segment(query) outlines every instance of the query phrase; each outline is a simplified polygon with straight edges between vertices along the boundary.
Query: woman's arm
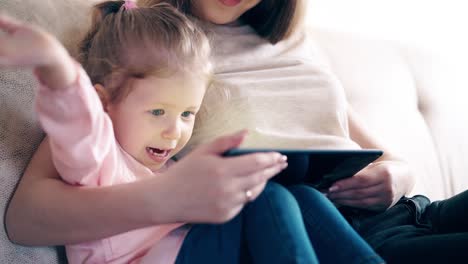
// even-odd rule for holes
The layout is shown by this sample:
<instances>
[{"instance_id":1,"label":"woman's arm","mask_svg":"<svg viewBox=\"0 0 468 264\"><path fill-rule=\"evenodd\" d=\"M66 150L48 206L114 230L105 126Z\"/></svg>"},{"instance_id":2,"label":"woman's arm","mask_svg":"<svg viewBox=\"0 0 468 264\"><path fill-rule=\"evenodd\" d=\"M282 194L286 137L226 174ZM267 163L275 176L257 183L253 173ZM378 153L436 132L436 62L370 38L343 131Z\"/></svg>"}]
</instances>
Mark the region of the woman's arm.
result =
<instances>
[{"instance_id":1,"label":"woman's arm","mask_svg":"<svg viewBox=\"0 0 468 264\"><path fill-rule=\"evenodd\" d=\"M42 142L27 168L6 212L6 227L9 237L13 242L25 245L39 246L81 243L152 225L179 222L205 222L218 223L227 221L236 215L247 201L244 191L251 190L254 198L260 194L269 179L285 168L286 163L283 156L277 153L259 153L223 159L220 154L231 148L238 146L243 140L245 132L218 138L210 143L197 148L170 168L162 175L138 182L107 187L90 188L72 186L62 182L52 163L49 145L47 138Z\"/></svg>"},{"instance_id":2,"label":"woman's arm","mask_svg":"<svg viewBox=\"0 0 468 264\"><path fill-rule=\"evenodd\" d=\"M162 186L152 186L143 182L106 188L93 188L75 187L62 182L52 162L48 139L46 138L41 144L27 168L9 205L6 215L6 229L11 240L16 243L27 245L45 245L68 244L96 239L161 222L170 222L170 219L157 219L151 214L161 210L157 208L162 204L149 201L148 192L156 202L164 199L157 195L163 193L157 190Z\"/></svg>"},{"instance_id":3,"label":"woman's arm","mask_svg":"<svg viewBox=\"0 0 468 264\"><path fill-rule=\"evenodd\" d=\"M403 196L409 193L414 185L414 179L408 164L401 159L393 155L383 143L379 141L370 131L354 110L349 105L348 110L348 120L350 133L350 137L363 148L372 148L384 150L384 155L376 161L368 166L353 177L336 182L329 190L328 197L333 201L339 204L369 209L376 210L383 210L393 205Z\"/></svg>"}]
</instances>

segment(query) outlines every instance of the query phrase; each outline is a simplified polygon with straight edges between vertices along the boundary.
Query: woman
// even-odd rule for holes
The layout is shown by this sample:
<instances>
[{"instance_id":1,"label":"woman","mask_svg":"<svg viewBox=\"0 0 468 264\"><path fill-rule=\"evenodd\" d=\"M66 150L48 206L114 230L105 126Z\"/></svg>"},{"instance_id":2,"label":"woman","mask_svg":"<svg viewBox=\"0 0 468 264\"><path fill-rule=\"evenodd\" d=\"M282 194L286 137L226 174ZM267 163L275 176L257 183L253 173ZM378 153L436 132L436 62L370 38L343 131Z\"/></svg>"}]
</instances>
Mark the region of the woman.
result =
<instances>
[{"instance_id":1,"label":"woman","mask_svg":"<svg viewBox=\"0 0 468 264\"><path fill-rule=\"evenodd\" d=\"M365 128L356 115L347 105L340 85L335 78L316 58L308 46L308 36L302 32L301 20L304 1L286 0L282 1L254 0L237 1L200 0L196 1L171 1L174 5L206 22L207 31L214 37L213 43L217 59L216 72L219 82L211 95L207 97L207 113L219 113L212 116L207 114L199 120L199 130L194 132L193 146L207 139L245 126L253 132L246 141L246 146L294 147L308 145L315 147L345 148L356 147L385 149ZM51 162L48 146L43 143L34 156L13 198L7 213L6 223L10 237L18 243L33 245L64 244L93 239L149 225L174 221L209 222L223 222L233 217L243 205L237 203L224 203L222 198L214 201L206 194L199 192L201 199L194 201L180 200L177 193L172 200L166 198L163 205L157 198L166 196L175 184L180 192L195 192L197 188L178 178L166 179L164 190L158 182L141 182L130 185L112 187L98 190L88 189L75 189L62 183ZM352 178L338 182L329 189L328 197L337 204L382 211L396 204L401 205L400 198L410 191L413 183L407 164L386 153L382 158ZM203 151L196 149L184 158L186 166L179 166L179 175L203 175L208 182L221 174L228 183L229 170L216 170L217 175L203 171L204 165L214 160L222 169L235 162L219 157L220 150L229 148L224 140L213 143ZM212 188L221 197L242 193L244 189L228 192L220 179ZM398 248L394 240L389 247L386 243L374 244L389 259ZM312 99L303 95L304 90L308 96L325 94L330 101L320 97L310 101L296 101L303 98ZM227 124L216 132L204 133L205 129L210 131L214 124ZM265 183L263 178L253 190L256 196L261 191ZM294 108L283 109L278 106L287 106L288 99L293 99ZM216 102L226 102L228 97L229 101L221 113ZM75 210L65 215L58 213L72 206ZM318 90L298 89L305 83ZM270 163L266 162L252 171L259 172ZM108 223L103 227L93 225L97 220ZM362 235L367 239L377 231L372 230ZM320 127L324 118L331 127ZM376 221L372 223L363 222L364 227L372 227ZM370 219L374 220L377 213L371 213ZM188 164L197 164L194 171ZM303 207L304 214L313 214ZM387 219L394 219L386 214L382 215ZM93 209L83 204L94 204ZM34 213L39 210L45 213L38 215ZM357 210L359 214L368 210ZM296 199L301 200L301 196L297 194ZM327 106L333 106L324 112Z\"/></svg>"},{"instance_id":2,"label":"woman","mask_svg":"<svg viewBox=\"0 0 468 264\"><path fill-rule=\"evenodd\" d=\"M110 144L123 148L125 159L114 159L116 153L103 148L98 155L93 144L89 145L89 136L59 141L66 135L50 128L51 121L54 127L69 128L77 123L52 122L53 117L63 119L63 112L46 111L40 116L50 141L53 161L65 182L94 188L128 183L139 180L149 182L153 178L159 178L158 185L166 189L166 195L157 201L180 199L192 200L199 195L201 187L207 193L221 189L219 193L211 196L213 200L235 201L228 206L235 209L237 201L250 202L241 212L231 220L220 225L196 224L188 227L182 223L192 221L182 218L180 223L152 226L89 241L66 242L67 257L70 263L98 262L103 263L215 263L223 262L236 263L247 261L255 263L295 263L344 262L376 264L384 262L349 225L339 212L323 195L313 188L304 186L292 186L286 187L273 183L268 183L260 194L266 180L286 166L285 160L264 170L258 169L263 175L251 176L244 170L260 158L258 154L228 159L238 161L237 166L226 169L227 173L206 176L229 179L218 188L204 181L203 175L191 174L173 168L187 165L190 155L156 176L145 169L159 169L163 160L146 159L147 147L137 147L140 143L144 145L151 141L152 147L173 144L184 145L190 138L192 121L205 90L206 78L197 79L208 74L211 67L191 69L188 76L180 69L194 65L211 65L206 56L197 56L192 54L208 54L204 35L197 31L174 10L153 0L145 3L125 1L106 1L95 6L92 26L80 46L81 61L94 81L109 117L118 124L132 122L140 117L140 126L114 126L116 141ZM13 65L32 66L43 85L42 90L54 90L48 86L58 87L77 94L57 94L58 102L80 97L79 91L88 91L85 104L78 106L71 104L71 113L94 113L106 120L104 112L88 111L87 106L100 104L89 81L84 81L84 85L73 85L74 67L69 67L71 59L66 52L53 56L54 60L36 63L34 52L28 55L9 48L25 44L23 50L35 50L38 43L44 46L42 50L55 54L55 50L62 50L60 44L40 29L0 16L0 30L5 32L3 55ZM137 87L130 85L126 94L119 97L118 90L105 90L113 85L105 82L108 78L128 69L125 59L126 51L132 51L133 56L153 54L157 57L175 52L177 47L188 47L173 56L177 62L175 66L152 60L156 64L146 65L140 58L133 67L156 75L144 75L135 80L143 83ZM135 111L139 106L131 105L133 94L140 92L139 88L144 89L147 100L154 100L146 106L168 107L164 109ZM230 136L232 142L211 154L218 157L224 151L240 143L244 135ZM91 159L84 154L77 158L65 154L74 152L74 147L79 147L82 154L89 150L95 154ZM226 167L227 158L211 164L201 164L205 169ZM132 42L153 37L150 45L138 46L135 52ZM156 125L156 129L145 129L152 136L142 143L142 127ZM166 87L168 83L175 83L180 86L175 90L185 89L182 95L174 97L174 87ZM187 185L194 187L181 193L178 187L183 176ZM116 92L121 101L106 100L108 91ZM312 215L302 216L300 203L306 203ZM118 52L109 53L107 44L111 40ZM157 75L161 70L166 73L167 67L174 71L174 75ZM112 69L98 63L102 61L114 61ZM249 178L260 178L257 186L248 184ZM170 41L160 42L161 31L168 35ZM338 251L331 250L340 242L347 245ZM44 102L47 95L38 94L37 103ZM147 123L148 112L157 117ZM234 195L223 194L233 188L237 189ZM194 78L182 84L177 81L188 77ZM137 196L141 190L133 190L137 193L127 193L130 197ZM160 81L175 76L177 80L166 82ZM175 179L177 184L169 185L167 179ZM94 140L106 145L108 137L102 143L97 135ZM83 164L93 164L91 171L86 165L83 171ZM160 82L156 89L150 89L155 82ZM119 32L120 40L114 39L115 32ZM148 21L155 22L152 28L147 26ZM61 141L68 147L56 147ZM96 127L102 127L101 123L91 122ZM198 149L196 157L203 156ZM151 82L145 82L146 78L153 78ZM25 38L33 40L24 44ZM132 176L137 170L141 175ZM235 185L243 186L240 191ZM62 69L69 69L64 75ZM191 115L184 115L191 109ZM176 210L181 206L175 203ZM152 96L155 91L159 96ZM191 181L203 183L198 185ZM135 30L141 33L134 35Z\"/></svg>"}]
</instances>

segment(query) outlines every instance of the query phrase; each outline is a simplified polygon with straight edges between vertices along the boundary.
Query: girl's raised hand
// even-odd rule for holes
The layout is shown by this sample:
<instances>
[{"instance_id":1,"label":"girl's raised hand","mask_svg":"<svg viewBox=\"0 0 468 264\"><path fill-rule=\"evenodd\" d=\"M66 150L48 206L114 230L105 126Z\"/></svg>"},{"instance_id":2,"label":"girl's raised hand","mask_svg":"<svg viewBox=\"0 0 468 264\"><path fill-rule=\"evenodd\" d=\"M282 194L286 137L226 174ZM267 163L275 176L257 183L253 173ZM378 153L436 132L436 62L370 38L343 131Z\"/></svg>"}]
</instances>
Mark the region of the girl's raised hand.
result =
<instances>
[{"instance_id":1,"label":"girl's raised hand","mask_svg":"<svg viewBox=\"0 0 468 264\"><path fill-rule=\"evenodd\" d=\"M23 23L5 15L0 15L0 28L2 32L0 36L0 63L4 66L29 66L33 67L40 66L49 65L54 63L53 53L57 53L60 45L56 39L48 33L35 26Z\"/></svg>"},{"instance_id":2,"label":"girl's raised hand","mask_svg":"<svg viewBox=\"0 0 468 264\"><path fill-rule=\"evenodd\" d=\"M233 135L221 137L208 144L199 147L174 165L169 168L165 177L168 201L168 205L180 210L174 210L174 219L183 222L206 222L217 223L224 222L234 217L243 207L245 203L256 198L263 190L267 181L287 166L285 158L280 153L257 153L233 157L224 157L220 155L229 149L239 146L245 136L245 132L240 132ZM249 195L245 194L249 190Z\"/></svg>"},{"instance_id":3,"label":"girl's raised hand","mask_svg":"<svg viewBox=\"0 0 468 264\"><path fill-rule=\"evenodd\" d=\"M58 87L62 87L71 83L76 78L76 70L73 61L64 47L54 36L36 26L18 21L5 15L0 15L0 66L11 67L30 67L35 69L38 76L44 84L53 89Z\"/></svg>"}]
</instances>

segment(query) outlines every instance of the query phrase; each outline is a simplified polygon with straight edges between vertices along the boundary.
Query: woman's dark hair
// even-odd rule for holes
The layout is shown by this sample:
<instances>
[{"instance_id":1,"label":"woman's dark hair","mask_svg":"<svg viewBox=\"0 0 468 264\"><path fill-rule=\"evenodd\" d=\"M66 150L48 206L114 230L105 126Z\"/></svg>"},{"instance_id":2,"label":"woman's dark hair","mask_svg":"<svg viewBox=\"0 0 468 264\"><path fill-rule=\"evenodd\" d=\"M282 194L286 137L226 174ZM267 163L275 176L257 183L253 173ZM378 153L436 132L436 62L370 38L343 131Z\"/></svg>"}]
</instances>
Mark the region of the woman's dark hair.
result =
<instances>
[{"instance_id":1,"label":"woman's dark hair","mask_svg":"<svg viewBox=\"0 0 468 264\"><path fill-rule=\"evenodd\" d=\"M90 77L93 84L101 84L109 91L112 101L117 101L128 93L127 81L131 78L142 78L148 75L167 76L176 72L188 72L201 76L206 76L208 80L211 76L211 67L209 42L202 30L182 13L172 6L157 0L137 1L135 8L126 8L123 1L107 1L94 6L92 26L85 37L81 42L79 48L79 60Z\"/></svg>"},{"instance_id":2,"label":"woman's dark hair","mask_svg":"<svg viewBox=\"0 0 468 264\"><path fill-rule=\"evenodd\" d=\"M263 0L253 8L245 13L241 18L248 24L254 28L259 35L274 44L288 37L302 22L305 9L305 0ZM163 0L166 2L170 3L181 11L189 15L191 10L190 4L191 0Z\"/></svg>"},{"instance_id":3,"label":"woman's dark hair","mask_svg":"<svg viewBox=\"0 0 468 264\"><path fill-rule=\"evenodd\" d=\"M304 9L305 9L303 0L262 0L261 2L242 16L245 22L253 27L259 35L267 39L273 44L274 44L286 38L295 30L299 23L302 23Z\"/></svg>"}]
</instances>

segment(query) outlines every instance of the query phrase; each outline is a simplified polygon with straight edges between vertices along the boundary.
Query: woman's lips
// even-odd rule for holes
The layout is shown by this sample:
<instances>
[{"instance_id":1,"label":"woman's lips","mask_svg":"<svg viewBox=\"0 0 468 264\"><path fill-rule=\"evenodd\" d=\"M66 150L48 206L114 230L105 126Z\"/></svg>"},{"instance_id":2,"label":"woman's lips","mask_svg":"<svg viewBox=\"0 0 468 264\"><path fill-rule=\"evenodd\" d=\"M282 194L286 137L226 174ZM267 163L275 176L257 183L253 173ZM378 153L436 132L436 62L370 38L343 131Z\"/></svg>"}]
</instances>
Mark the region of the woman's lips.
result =
<instances>
[{"instance_id":1,"label":"woman's lips","mask_svg":"<svg viewBox=\"0 0 468 264\"><path fill-rule=\"evenodd\" d=\"M231 6L230 7L237 5L242 1L240 0L219 0L221 3L227 6Z\"/></svg>"}]
</instances>

